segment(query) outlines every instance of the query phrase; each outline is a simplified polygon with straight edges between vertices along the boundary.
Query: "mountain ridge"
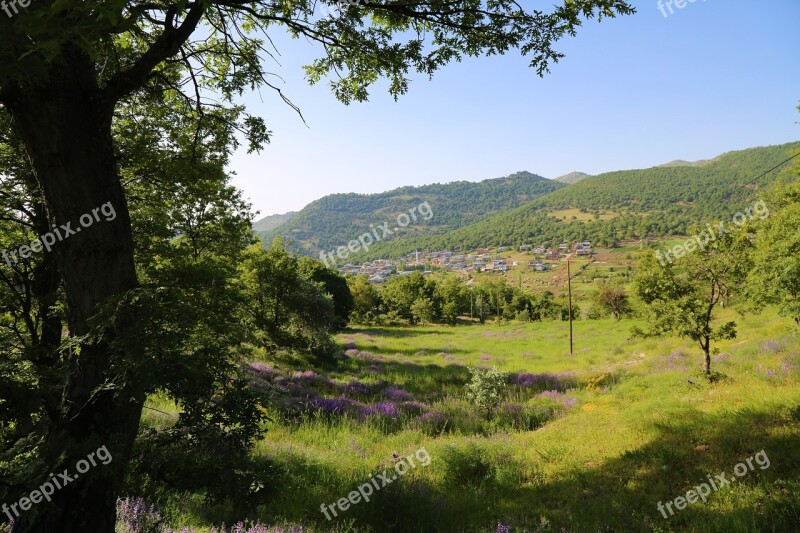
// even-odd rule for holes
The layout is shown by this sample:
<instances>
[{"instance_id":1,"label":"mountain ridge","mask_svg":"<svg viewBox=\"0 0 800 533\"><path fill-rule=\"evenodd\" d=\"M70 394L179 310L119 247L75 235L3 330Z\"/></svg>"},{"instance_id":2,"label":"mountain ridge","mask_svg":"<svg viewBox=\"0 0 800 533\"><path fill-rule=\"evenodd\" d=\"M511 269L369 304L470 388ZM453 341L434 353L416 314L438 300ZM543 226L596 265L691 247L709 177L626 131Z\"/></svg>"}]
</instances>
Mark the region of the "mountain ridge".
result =
<instances>
[{"instance_id":1,"label":"mountain ridge","mask_svg":"<svg viewBox=\"0 0 800 533\"><path fill-rule=\"evenodd\" d=\"M440 233L459 228L501 211L518 207L561 188L566 185L526 171L521 171L506 176L474 182L464 180L415 186L404 186L386 192L370 194L340 193L329 195L310 203L284 223L268 231L257 232L264 242L268 242L280 234L294 250L310 255L344 245L368 229L371 224L378 225L427 201L433 208L433 216L429 222L410 225L406 230L416 233Z\"/></svg>"}]
</instances>

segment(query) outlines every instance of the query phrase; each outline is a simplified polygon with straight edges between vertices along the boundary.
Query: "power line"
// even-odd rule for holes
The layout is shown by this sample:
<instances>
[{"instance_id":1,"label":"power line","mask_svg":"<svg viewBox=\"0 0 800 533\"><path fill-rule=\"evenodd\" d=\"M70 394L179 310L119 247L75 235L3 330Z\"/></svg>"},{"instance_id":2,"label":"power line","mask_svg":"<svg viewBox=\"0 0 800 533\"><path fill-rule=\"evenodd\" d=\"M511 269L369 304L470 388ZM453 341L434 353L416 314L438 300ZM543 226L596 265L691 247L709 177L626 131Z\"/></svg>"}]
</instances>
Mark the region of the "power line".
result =
<instances>
[{"instance_id":1,"label":"power line","mask_svg":"<svg viewBox=\"0 0 800 533\"><path fill-rule=\"evenodd\" d=\"M800 155L800 151L784 161L764 172L757 177L750 181L731 191L727 194L723 196L723 199L727 199L729 197L734 193L739 190L751 185L771 172L777 169L796 158Z\"/></svg>"}]
</instances>

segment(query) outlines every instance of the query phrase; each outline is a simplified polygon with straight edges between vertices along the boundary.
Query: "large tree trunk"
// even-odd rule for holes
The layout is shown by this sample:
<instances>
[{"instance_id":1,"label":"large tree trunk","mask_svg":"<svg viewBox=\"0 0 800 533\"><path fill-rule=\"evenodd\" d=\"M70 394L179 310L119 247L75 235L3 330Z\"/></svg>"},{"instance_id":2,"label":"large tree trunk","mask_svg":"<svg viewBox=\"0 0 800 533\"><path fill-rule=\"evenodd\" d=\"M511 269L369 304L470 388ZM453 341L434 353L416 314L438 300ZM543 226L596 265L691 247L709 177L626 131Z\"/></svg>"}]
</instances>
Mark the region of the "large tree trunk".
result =
<instances>
[{"instance_id":1,"label":"large tree trunk","mask_svg":"<svg viewBox=\"0 0 800 533\"><path fill-rule=\"evenodd\" d=\"M81 51L72 50L59 62L53 63L45 83L20 87L3 87L2 98L26 147L50 219L58 225L71 223L73 229L80 228L79 218L111 201L117 216L111 223L102 218L62 241L56 248L59 266L66 294L66 311L70 336L81 336L89 331L89 320L105 300L136 287L130 218L116 166L111 133L112 110L101 101L92 63ZM76 462L105 445L113 458L110 464L96 466L54 494L52 503L41 502L19 517L13 531L114 532L115 500L121 485L140 420L143 398L128 391L113 390L97 394L97 389L107 381L113 353L107 344L84 345L70 361L70 373L58 414L52 422L43 446L43 456L52 472L56 474L66 469L74 475Z\"/></svg>"}]
</instances>

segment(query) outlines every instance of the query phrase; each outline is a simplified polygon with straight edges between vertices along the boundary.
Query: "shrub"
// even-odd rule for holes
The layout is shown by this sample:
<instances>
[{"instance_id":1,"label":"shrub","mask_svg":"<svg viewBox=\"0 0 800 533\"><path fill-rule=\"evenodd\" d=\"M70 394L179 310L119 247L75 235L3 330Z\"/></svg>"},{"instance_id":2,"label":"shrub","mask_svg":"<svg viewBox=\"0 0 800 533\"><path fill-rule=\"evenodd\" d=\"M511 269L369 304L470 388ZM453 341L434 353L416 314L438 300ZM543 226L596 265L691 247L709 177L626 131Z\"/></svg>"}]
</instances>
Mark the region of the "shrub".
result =
<instances>
[{"instance_id":1,"label":"shrub","mask_svg":"<svg viewBox=\"0 0 800 533\"><path fill-rule=\"evenodd\" d=\"M504 397L508 386L508 379L507 374L494 368L489 369L469 367L470 379L467 385L467 397L470 402L478 408L486 412L487 420L491 419L493 413Z\"/></svg>"}]
</instances>

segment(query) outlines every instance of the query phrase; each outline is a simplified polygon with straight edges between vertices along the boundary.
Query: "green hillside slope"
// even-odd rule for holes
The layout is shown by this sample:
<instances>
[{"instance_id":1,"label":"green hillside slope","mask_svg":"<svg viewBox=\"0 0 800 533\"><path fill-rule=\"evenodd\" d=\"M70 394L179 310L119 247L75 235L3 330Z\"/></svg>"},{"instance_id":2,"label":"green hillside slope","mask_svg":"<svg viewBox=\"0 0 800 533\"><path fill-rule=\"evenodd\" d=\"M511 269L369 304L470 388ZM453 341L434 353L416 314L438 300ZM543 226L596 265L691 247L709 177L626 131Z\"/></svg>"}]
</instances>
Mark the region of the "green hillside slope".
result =
<instances>
[{"instance_id":1,"label":"green hillside slope","mask_svg":"<svg viewBox=\"0 0 800 533\"><path fill-rule=\"evenodd\" d=\"M263 218L253 223L253 230L258 233L268 232L273 230L290 220L298 213L296 212L287 212L289 213L271 215Z\"/></svg>"},{"instance_id":2,"label":"green hillside slope","mask_svg":"<svg viewBox=\"0 0 800 533\"><path fill-rule=\"evenodd\" d=\"M403 232L416 235L438 234L465 226L497 213L515 208L562 188L566 185L526 172L519 172L506 177L481 181L477 183L464 181L413 187L404 187L383 193L368 195L351 193L330 195L311 203L285 223L273 230L259 233L267 243L278 234L289 240L294 248L302 252L315 255L321 250L331 250L348 242L369 229L370 224L379 225L385 221L392 223L396 216L427 201L432 208L433 216L430 221L418 221Z\"/></svg>"},{"instance_id":3,"label":"green hillside slope","mask_svg":"<svg viewBox=\"0 0 800 533\"><path fill-rule=\"evenodd\" d=\"M677 166L613 172L590 177L532 202L517 209L504 212L443 235L398 238L375 246L370 253L359 257L397 257L414 250L469 249L481 246L517 245L531 243L591 240L598 245L609 246L622 239L650 237L687 233L693 224L705 220L723 220L751 205L763 189L775 181L785 167L770 173L751 184L753 179L800 151L800 142L757 148L727 153L701 166ZM556 212L570 209L586 214L586 220L566 220ZM613 212L611 219L606 215Z\"/></svg>"}]
</instances>

